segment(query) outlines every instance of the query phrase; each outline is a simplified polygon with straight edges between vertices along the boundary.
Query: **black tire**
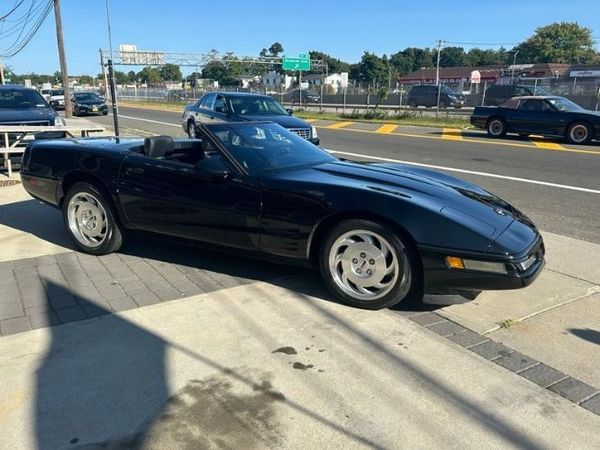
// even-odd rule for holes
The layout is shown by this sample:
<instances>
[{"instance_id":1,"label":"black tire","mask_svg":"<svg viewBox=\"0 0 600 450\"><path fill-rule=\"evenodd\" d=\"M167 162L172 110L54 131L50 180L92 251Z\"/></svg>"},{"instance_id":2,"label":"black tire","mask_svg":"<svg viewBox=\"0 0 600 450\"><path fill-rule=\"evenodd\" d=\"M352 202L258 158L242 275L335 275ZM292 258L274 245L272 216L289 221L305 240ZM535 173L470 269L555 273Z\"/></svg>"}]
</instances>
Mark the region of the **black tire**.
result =
<instances>
[{"instance_id":1,"label":"black tire","mask_svg":"<svg viewBox=\"0 0 600 450\"><path fill-rule=\"evenodd\" d=\"M187 133L189 138L192 139L198 138L198 134L195 122L192 120L188 120L187 127Z\"/></svg>"},{"instance_id":2,"label":"black tire","mask_svg":"<svg viewBox=\"0 0 600 450\"><path fill-rule=\"evenodd\" d=\"M439 106L441 108L447 108L448 106L447 101L442 99L441 101L440 99Z\"/></svg>"},{"instance_id":3,"label":"black tire","mask_svg":"<svg viewBox=\"0 0 600 450\"><path fill-rule=\"evenodd\" d=\"M123 231L116 218L116 214L111 203L101 191L93 184L86 182L78 182L73 185L66 194L62 207L63 217L67 232L79 250L94 255L101 255L111 253L120 249L123 244ZM83 220L88 224L83 224L76 218L80 215L84 215ZM93 233L97 233L96 237L91 237Z\"/></svg>"},{"instance_id":4,"label":"black tire","mask_svg":"<svg viewBox=\"0 0 600 450\"><path fill-rule=\"evenodd\" d=\"M585 122L575 122L570 125L567 130L566 134L566 138L569 143L580 145L585 145L590 143L594 137L593 129L590 125Z\"/></svg>"},{"instance_id":5,"label":"black tire","mask_svg":"<svg viewBox=\"0 0 600 450\"><path fill-rule=\"evenodd\" d=\"M360 219L344 220L332 228L320 249L319 260L319 268L326 285L336 297L349 306L374 310L391 307L407 299L414 299L419 296L421 281L421 267L415 248L409 240L393 232L390 228L375 222ZM353 242L354 232L358 236L370 236L371 241L358 239ZM377 291L378 287L368 284L371 283L386 286ZM354 243L348 245L342 245L349 240ZM353 281L363 283L362 288ZM379 253L377 249L388 249ZM360 293L361 289L367 292L367 294ZM366 296L371 298L360 298Z\"/></svg>"},{"instance_id":6,"label":"black tire","mask_svg":"<svg viewBox=\"0 0 600 450\"><path fill-rule=\"evenodd\" d=\"M103 111L102 114L104 116L108 115L108 111Z\"/></svg>"},{"instance_id":7,"label":"black tire","mask_svg":"<svg viewBox=\"0 0 600 450\"><path fill-rule=\"evenodd\" d=\"M409 99L409 106L415 108L419 107L418 106L418 104L416 100L415 99L411 99L410 101Z\"/></svg>"},{"instance_id":8,"label":"black tire","mask_svg":"<svg viewBox=\"0 0 600 450\"><path fill-rule=\"evenodd\" d=\"M489 136L494 138L498 138L506 136L507 131L506 122L500 117L493 117L488 120L486 125L486 129Z\"/></svg>"}]
</instances>

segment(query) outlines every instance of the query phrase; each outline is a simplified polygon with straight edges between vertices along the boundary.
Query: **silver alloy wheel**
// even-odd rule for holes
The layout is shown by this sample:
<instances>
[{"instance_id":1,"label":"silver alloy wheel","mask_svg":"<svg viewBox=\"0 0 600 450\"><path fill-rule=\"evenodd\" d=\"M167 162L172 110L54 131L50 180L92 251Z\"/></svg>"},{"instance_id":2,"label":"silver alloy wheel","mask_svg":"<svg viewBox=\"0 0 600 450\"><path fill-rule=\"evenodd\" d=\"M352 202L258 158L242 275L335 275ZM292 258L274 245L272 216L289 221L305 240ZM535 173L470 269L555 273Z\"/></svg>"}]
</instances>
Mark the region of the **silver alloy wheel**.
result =
<instances>
[{"instance_id":1,"label":"silver alloy wheel","mask_svg":"<svg viewBox=\"0 0 600 450\"><path fill-rule=\"evenodd\" d=\"M188 136L193 139L194 138L196 138L196 129L195 125L193 121L189 121L188 124Z\"/></svg>"},{"instance_id":2,"label":"silver alloy wheel","mask_svg":"<svg viewBox=\"0 0 600 450\"><path fill-rule=\"evenodd\" d=\"M503 122L499 119L494 119L489 123L488 128L489 132L494 136L500 136L504 130L504 126Z\"/></svg>"},{"instance_id":3,"label":"silver alloy wheel","mask_svg":"<svg viewBox=\"0 0 600 450\"><path fill-rule=\"evenodd\" d=\"M569 132L569 136L572 142L579 143L587 141L589 131L585 125L581 124L576 124L570 128Z\"/></svg>"},{"instance_id":4,"label":"silver alloy wheel","mask_svg":"<svg viewBox=\"0 0 600 450\"><path fill-rule=\"evenodd\" d=\"M68 225L70 230L77 240L83 245L90 248L95 248L101 245L106 239L108 232L108 224L106 211L100 201L92 194L85 192L79 192L72 197L69 202L67 212Z\"/></svg>"},{"instance_id":5,"label":"silver alloy wheel","mask_svg":"<svg viewBox=\"0 0 600 450\"><path fill-rule=\"evenodd\" d=\"M358 300L371 301L379 299L389 293L395 286L400 277L404 289L407 293L410 283L410 268L408 260L403 251L400 256L389 242L377 233L366 230L353 230L343 234L336 239L331 248L328 260L330 272L334 283L345 293Z\"/></svg>"}]
</instances>

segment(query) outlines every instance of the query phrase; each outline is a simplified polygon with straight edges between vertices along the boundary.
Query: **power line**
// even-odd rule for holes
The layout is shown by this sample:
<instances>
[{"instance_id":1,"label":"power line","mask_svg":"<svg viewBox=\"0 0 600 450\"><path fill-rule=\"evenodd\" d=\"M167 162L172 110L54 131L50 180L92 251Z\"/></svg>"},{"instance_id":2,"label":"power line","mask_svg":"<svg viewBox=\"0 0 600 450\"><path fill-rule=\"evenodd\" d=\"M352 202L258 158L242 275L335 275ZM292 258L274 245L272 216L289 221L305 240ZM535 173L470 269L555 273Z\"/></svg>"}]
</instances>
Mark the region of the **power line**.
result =
<instances>
[{"instance_id":1,"label":"power line","mask_svg":"<svg viewBox=\"0 0 600 450\"><path fill-rule=\"evenodd\" d=\"M8 13L1 17L0 16L0 20L4 20L17 10L20 5L24 2L24 0L20 0L16 2L16 3L13 7Z\"/></svg>"},{"instance_id":2,"label":"power line","mask_svg":"<svg viewBox=\"0 0 600 450\"><path fill-rule=\"evenodd\" d=\"M52 9L53 4L53 0L48 0L44 3L38 4L38 0L32 0L27 12L14 26L1 34L0 39L4 39L13 35L18 31L18 36L8 47L0 50L0 57L5 59L14 56L20 52L26 47L36 34L48 16ZM30 23L34 23L29 28ZM19 7L23 2L18 4Z\"/></svg>"},{"instance_id":3,"label":"power line","mask_svg":"<svg viewBox=\"0 0 600 450\"><path fill-rule=\"evenodd\" d=\"M446 43L456 45L478 46L511 46L518 45L518 43L500 42L493 43L489 42L485 43L486 42L461 42L445 41Z\"/></svg>"}]
</instances>

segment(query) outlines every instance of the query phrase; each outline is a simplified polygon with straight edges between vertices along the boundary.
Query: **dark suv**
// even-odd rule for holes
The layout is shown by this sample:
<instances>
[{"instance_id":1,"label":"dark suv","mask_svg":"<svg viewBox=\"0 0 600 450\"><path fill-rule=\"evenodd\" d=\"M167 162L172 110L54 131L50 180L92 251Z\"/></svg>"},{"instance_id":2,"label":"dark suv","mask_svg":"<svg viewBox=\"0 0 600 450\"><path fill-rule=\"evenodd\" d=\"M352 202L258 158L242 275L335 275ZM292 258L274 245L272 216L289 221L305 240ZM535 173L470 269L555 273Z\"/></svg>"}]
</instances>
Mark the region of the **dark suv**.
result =
<instances>
[{"instance_id":1,"label":"dark suv","mask_svg":"<svg viewBox=\"0 0 600 450\"><path fill-rule=\"evenodd\" d=\"M271 97L265 95L233 92L212 92L204 95L195 103L185 107L182 118L182 126L184 130L191 137L197 137L197 124L202 123L237 122L242 121L270 121L278 124L316 145L320 143L315 127L304 121L291 115L291 111L286 110L283 106Z\"/></svg>"},{"instance_id":2,"label":"dark suv","mask_svg":"<svg viewBox=\"0 0 600 450\"><path fill-rule=\"evenodd\" d=\"M513 97L530 96L539 95L543 96L550 95L543 89L539 87L531 85L493 85L488 88L485 93L484 106L497 106L502 104Z\"/></svg>"},{"instance_id":3,"label":"dark suv","mask_svg":"<svg viewBox=\"0 0 600 450\"><path fill-rule=\"evenodd\" d=\"M424 106L429 107L437 106L438 102L438 85L418 85L413 87L412 87L408 94L408 104L412 107ZM439 106L442 108L450 107L461 108L465 103L465 95L452 91L449 87L441 85L439 93Z\"/></svg>"}]
</instances>

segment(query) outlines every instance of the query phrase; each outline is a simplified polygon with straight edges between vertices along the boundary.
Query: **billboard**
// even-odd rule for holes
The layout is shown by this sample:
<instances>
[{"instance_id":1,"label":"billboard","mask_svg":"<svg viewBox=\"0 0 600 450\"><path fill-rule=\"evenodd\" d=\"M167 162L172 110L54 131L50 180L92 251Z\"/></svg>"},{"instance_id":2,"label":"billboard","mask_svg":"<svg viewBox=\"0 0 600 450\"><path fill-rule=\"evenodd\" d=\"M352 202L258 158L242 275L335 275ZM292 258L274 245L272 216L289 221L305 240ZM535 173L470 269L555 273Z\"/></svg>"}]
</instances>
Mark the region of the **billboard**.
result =
<instances>
[{"instance_id":1,"label":"billboard","mask_svg":"<svg viewBox=\"0 0 600 450\"><path fill-rule=\"evenodd\" d=\"M148 51L138 50L136 45L128 44L121 44L119 47L120 64L135 65L165 65L165 60L164 53L156 51Z\"/></svg>"}]
</instances>

